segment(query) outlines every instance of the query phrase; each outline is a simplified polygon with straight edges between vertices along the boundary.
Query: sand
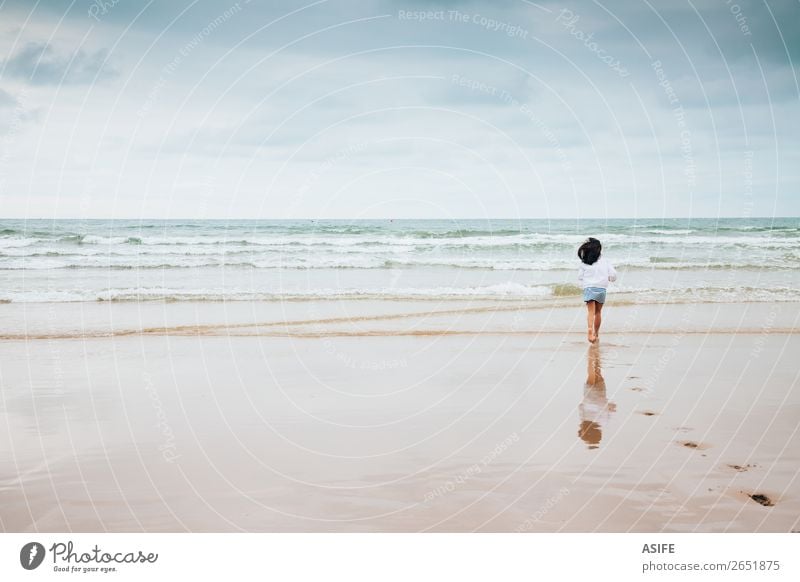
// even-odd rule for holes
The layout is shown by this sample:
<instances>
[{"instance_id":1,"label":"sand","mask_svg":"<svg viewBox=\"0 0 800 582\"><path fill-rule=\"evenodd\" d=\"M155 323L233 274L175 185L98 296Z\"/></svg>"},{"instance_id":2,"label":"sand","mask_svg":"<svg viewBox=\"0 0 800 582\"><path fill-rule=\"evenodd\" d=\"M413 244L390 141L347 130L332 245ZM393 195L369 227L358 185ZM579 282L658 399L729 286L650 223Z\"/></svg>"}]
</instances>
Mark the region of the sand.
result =
<instances>
[{"instance_id":1,"label":"sand","mask_svg":"<svg viewBox=\"0 0 800 582\"><path fill-rule=\"evenodd\" d=\"M584 338L584 313L572 297L552 304L504 302L350 302L0 305L0 419L0 529L7 531L567 531L786 532L800 529L800 460L799 311L796 303L609 306L599 346L591 349Z\"/></svg>"}]
</instances>

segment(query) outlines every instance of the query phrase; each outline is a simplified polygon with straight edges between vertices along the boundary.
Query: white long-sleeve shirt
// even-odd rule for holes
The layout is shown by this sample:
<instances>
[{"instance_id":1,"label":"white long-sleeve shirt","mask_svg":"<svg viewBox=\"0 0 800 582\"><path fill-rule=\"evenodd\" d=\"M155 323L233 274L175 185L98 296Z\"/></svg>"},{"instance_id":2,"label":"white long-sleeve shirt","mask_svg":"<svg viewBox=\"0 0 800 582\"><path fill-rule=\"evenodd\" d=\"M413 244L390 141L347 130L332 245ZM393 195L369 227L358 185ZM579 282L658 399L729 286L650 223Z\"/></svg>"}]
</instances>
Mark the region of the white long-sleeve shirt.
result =
<instances>
[{"instance_id":1,"label":"white long-sleeve shirt","mask_svg":"<svg viewBox=\"0 0 800 582\"><path fill-rule=\"evenodd\" d=\"M584 288L590 287L607 288L609 283L615 281L617 277L617 272L611 263L601 256L594 264L590 265L583 263L580 264L578 279L580 285Z\"/></svg>"}]
</instances>

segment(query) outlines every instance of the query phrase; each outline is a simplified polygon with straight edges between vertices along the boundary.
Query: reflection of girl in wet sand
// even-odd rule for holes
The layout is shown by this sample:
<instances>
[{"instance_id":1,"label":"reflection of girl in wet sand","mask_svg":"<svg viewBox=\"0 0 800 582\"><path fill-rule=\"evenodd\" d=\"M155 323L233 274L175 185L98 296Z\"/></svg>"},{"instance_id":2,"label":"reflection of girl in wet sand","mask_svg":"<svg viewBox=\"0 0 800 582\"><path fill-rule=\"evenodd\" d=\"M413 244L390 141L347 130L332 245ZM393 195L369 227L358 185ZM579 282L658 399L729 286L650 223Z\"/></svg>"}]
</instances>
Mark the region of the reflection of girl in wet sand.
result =
<instances>
[{"instance_id":1,"label":"reflection of girl in wet sand","mask_svg":"<svg viewBox=\"0 0 800 582\"><path fill-rule=\"evenodd\" d=\"M599 347L597 344L590 346L587 356L587 378L584 388L583 399L579 406L580 420L580 425L578 433L579 437L592 449L598 448L602 435L602 428L610 419L610 414L616 410L616 406L613 402L609 402L606 396L606 385L602 374Z\"/></svg>"}]
</instances>

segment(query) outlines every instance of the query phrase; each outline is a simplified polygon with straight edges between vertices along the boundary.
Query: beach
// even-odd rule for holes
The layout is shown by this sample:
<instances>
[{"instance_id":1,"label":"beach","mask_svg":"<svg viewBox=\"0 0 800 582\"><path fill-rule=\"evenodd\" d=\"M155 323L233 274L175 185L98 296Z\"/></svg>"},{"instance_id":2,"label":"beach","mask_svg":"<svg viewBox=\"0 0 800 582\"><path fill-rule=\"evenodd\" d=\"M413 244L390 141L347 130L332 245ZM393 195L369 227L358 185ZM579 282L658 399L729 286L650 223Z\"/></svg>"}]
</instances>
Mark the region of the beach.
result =
<instances>
[{"instance_id":1,"label":"beach","mask_svg":"<svg viewBox=\"0 0 800 582\"><path fill-rule=\"evenodd\" d=\"M800 221L788 219L535 220L189 221L175 220L0 220L0 395L0 526L5 531L498 531L502 532L613 531L785 532L799 529L798 385ZM598 346L587 344L575 252L587 232L597 234L620 276L610 289Z\"/></svg>"},{"instance_id":2,"label":"beach","mask_svg":"<svg viewBox=\"0 0 800 582\"><path fill-rule=\"evenodd\" d=\"M259 301L144 301L10 302L0 305L1 340L0 526L6 532L85 531L560 532L787 532L800 529L798 350L800 346L800 312L793 301L618 301L610 293L598 347L590 347L585 338L585 313L579 297L514 298L354 299ZM599 371L602 382L587 385L588 371Z\"/></svg>"}]
</instances>

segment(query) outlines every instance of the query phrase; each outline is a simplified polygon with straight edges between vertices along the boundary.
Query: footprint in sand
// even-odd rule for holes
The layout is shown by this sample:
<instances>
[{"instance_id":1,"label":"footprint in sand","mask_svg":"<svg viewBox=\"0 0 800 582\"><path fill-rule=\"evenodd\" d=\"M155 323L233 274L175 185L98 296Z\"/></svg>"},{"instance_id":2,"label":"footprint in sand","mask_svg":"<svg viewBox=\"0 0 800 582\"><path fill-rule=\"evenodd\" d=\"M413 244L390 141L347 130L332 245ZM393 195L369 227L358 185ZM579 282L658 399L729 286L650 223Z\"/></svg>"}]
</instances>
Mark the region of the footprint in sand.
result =
<instances>
[{"instance_id":1,"label":"footprint in sand","mask_svg":"<svg viewBox=\"0 0 800 582\"><path fill-rule=\"evenodd\" d=\"M645 411L637 411L637 415L638 414L645 416L649 416L647 417L658 415L658 413L653 411L647 410L643 410Z\"/></svg>"},{"instance_id":2,"label":"footprint in sand","mask_svg":"<svg viewBox=\"0 0 800 582\"><path fill-rule=\"evenodd\" d=\"M774 501L766 495L761 493L754 493L750 494L746 494L749 498L763 506L767 507L771 507L775 505Z\"/></svg>"},{"instance_id":3,"label":"footprint in sand","mask_svg":"<svg viewBox=\"0 0 800 582\"><path fill-rule=\"evenodd\" d=\"M678 444L686 448L697 450L704 450L710 447L705 444L692 441L683 441Z\"/></svg>"},{"instance_id":4,"label":"footprint in sand","mask_svg":"<svg viewBox=\"0 0 800 582\"><path fill-rule=\"evenodd\" d=\"M754 468L758 466L754 464L739 465L737 464L729 464L726 466L738 472L745 472L749 470L750 468Z\"/></svg>"},{"instance_id":5,"label":"footprint in sand","mask_svg":"<svg viewBox=\"0 0 800 582\"><path fill-rule=\"evenodd\" d=\"M632 387L628 389L635 392L644 392L645 390L644 388L640 387Z\"/></svg>"}]
</instances>

